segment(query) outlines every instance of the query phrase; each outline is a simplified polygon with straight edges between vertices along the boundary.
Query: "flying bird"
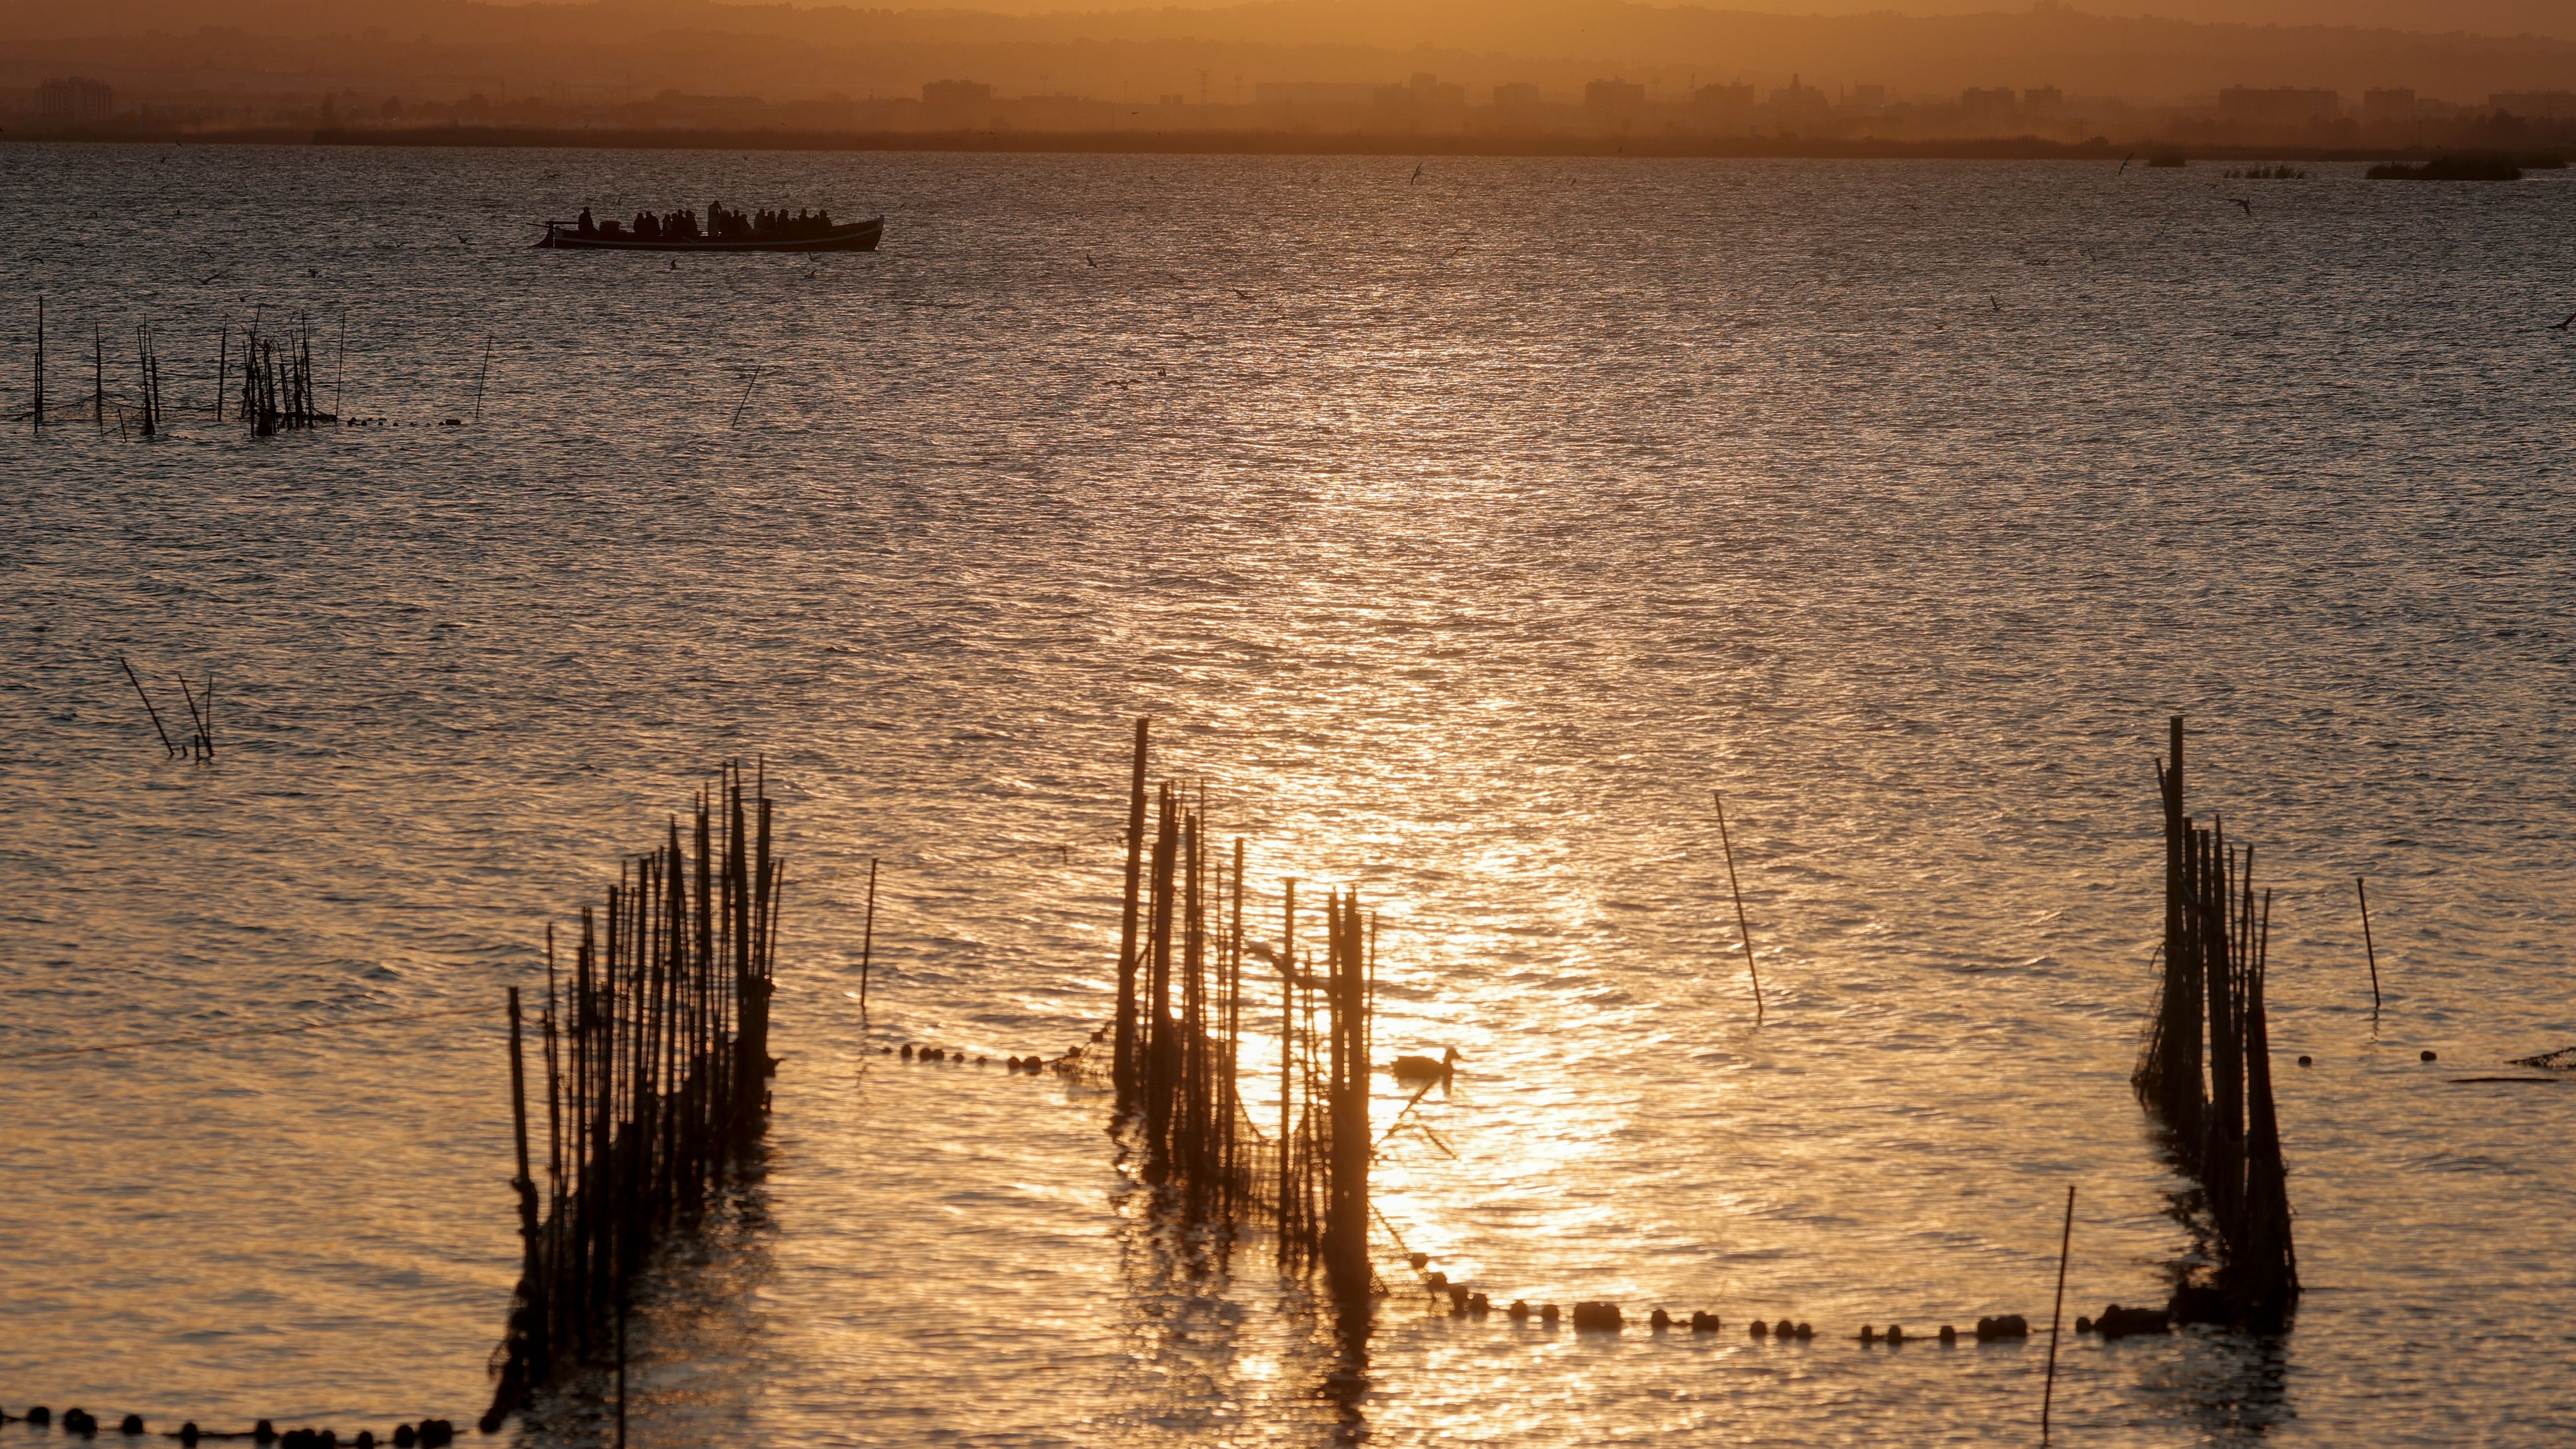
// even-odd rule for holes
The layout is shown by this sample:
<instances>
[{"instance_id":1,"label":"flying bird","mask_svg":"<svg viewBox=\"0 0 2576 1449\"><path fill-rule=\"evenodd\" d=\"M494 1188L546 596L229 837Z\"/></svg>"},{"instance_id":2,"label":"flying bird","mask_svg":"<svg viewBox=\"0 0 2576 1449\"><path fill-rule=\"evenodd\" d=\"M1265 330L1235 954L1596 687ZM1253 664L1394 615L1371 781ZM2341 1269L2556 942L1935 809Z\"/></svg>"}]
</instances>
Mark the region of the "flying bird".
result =
<instances>
[{"instance_id":1,"label":"flying bird","mask_svg":"<svg viewBox=\"0 0 2576 1449\"><path fill-rule=\"evenodd\" d=\"M1409 184L1418 183L1421 177L1423 170L1423 165L1419 162L1413 173Z\"/></svg>"},{"instance_id":2,"label":"flying bird","mask_svg":"<svg viewBox=\"0 0 2576 1449\"><path fill-rule=\"evenodd\" d=\"M1096 268L1097 264L1095 259L1089 253L1085 253L1086 264Z\"/></svg>"},{"instance_id":3,"label":"flying bird","mask_svg":"<svg viewBox=\"0 0 2576 1449\"><path fill-rule=\"evenodd\" d=\"M1252 295L1240 289L1231 289L1238 298L1248 301L1254 300Z\"/></svg>"},{"instance_id":4,"label":"flying bird","mask_svg":"<svg viewBox=\"0 0 2576 1449\"><path fill-rule=\"evenodd\" d=\"M1990 303L1993 311L1999 312L2003 310L2000 305L1999 301L1994 294L1990 294Z\"/></svg>"},{"instance_id":5,"label":"flying bird","mask_svg":"<svg viewBox=\"0 0 2576 1449\"><path fill-rule=\"evenodd\" d=\"M2124 158L2122 165L2118 174L2124 174L2127 166L2134 160L2135 155L2134 151Z\"/></svg>"},{"instance_id":6,"label":"flying bird","mask_svg":"<svg viewBox=\"0 0 2576 1449\"><path fill-rule=\"evenodd\" d=\"M2572 324L2576 324L2576 313L2571 313L2569 317L2560 323L2553 325L2546 330L2568 331Z\"/></svg>"},{"instance_id":7,"label":"flying bird","mask_svg":"<svg viewBox=\"0 0 2576 1449\"><path fill-rule=\"evenodd\" d=\"M2250 217L2252 213L2251 201L2243 198L2227 198L2232 202L2243 208L2244 214Z\"/></svg>"}]
</instances>

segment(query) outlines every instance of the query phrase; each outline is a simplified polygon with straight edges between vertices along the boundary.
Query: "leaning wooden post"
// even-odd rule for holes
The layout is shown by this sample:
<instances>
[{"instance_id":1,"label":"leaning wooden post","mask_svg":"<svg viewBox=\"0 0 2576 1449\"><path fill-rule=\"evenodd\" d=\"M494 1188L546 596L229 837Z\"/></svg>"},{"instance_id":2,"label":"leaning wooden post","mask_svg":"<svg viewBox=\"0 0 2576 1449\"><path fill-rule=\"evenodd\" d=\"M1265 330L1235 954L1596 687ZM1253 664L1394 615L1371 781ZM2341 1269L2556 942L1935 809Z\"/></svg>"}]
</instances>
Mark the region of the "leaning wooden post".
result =
<instances>
[{"instance_id":1,"label":"leaning wooden post","mask_svg":"<svg viewBox=\"0 0 2576 1449\"><path fill-rule=\"evenodd\" d=\"M38 311L32 393L33 399L32 415L34 426L40 430L45 424L44 407L45 395L45 299L41 295L38 300Z\"/></svg>"},{"instance_id":2,"label":"leaning wooden post","mask_svg":"<svg viewBox=\"0 0 2576 1449\"><path fill-rule=\"evenodd\" d=\"M1748 921L1742 899L1729 835L1723 814L1722 795L1713 789L1712 794L1737 915L1746 953L1748 969L1757 1006L1757 1026L1763 1024L1765 1009Z\"/></svg>"},{"instance_id":3,"label":"leaning wooden post","mask_svg":"<svg viewBox=\"0 0 2576 1449\"><path fill-rule=\"evenodd\" d=\"M859 998L864 1026L867 1020L870 971L879 861L872 855L871 860L863 938L862 983Z\"/></svg>"},{"instance_id":4,"label":"leaning wooden post","mask_svg":"<svg viewBox=\"0 0 2576 1449\"><path fill-rule=\"evenodd\" d=\"M2052 1323L2043 1400L2043 1446L2048 1441L2053 1403L2053 1390L2068 1261L2071 1245L2072 1212L2075 1199L2075 1186L2069 1184L2061 1244L2061 1258Z\"/></svg>"},{"instance_id":5,"label":"leaning wooden post","mask_svg":"<svg viewBox=\"0 0 2576 1449\"><path fill-rule=\"evenodd\" d=\"M514 1186L519 1194L521 1226L529 1276L533 1281L536 1271L536 1247L538 1239L538 1208L531 1168L523 1058L521 1004L517 986L507 987L511 1083L517 1170Z\"/></svg>"},{"instance_id":6,"label":"leaning wooden post","mask_svg":"<svg viewBox=\"0 0 2576 1449\"><path fill-rule=\"evenodd\" d=\"M120 652L119 661L146 707L167 754L174 758L178 752L176 746L171 743L155 708L130 665Z\"/></svg>"},{"instance_id":7,"label":"leaning wooden post","mask_svg":"<svg viewBox=\"0 0 2576 1449\"><path fill-rule=\"evenodd\" d=\"M2375 946L2372 939L2368 913L2366 887L2363 878L2356 876L2356 886L2374 997L2374 1016L2381 1009L2381 991L2375 963Z\"/></svg>"},{"instance_id":8,"label":"leaning wooden post","mask_svg":"<svg viewBox=\"0 0 2576 1449\"><path fill-rule=\"evenodd\" d=\"M1127 855L1119 969L1113 1071L1117 1100L1121 1110L1133 1105L1135 1084L1137 939L1139 922L1139 892L1141 881L1149 718L1137 719L1127 829Z\"/></svg>"}]
</instances>

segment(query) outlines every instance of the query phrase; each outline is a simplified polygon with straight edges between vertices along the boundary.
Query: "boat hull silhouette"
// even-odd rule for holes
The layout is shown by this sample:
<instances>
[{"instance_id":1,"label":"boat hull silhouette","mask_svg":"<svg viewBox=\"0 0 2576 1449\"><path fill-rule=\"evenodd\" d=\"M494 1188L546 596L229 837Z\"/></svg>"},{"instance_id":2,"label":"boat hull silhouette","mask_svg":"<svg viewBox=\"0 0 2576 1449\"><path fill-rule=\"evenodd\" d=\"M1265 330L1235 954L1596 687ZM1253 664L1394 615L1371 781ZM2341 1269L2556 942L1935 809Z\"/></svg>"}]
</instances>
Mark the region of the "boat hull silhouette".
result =
<instances>
[{"instance_id":1,"label":"boat hull silhouette","mask_svg":"<svg viewBox=\"0 0 2576 1449\"><path fill-rule=\"evenodd\" d=\"M691 252L748 252L791 253L875 251L885 226L882 215L859 222L835 227L821 235L788 239L753 237L714 239L699 238L676 240L646 239L627 233L612 236L579 234L573 222L548 222L546 235L533 245L540 248L670 253Z\"/></svg>"}]
</instances>

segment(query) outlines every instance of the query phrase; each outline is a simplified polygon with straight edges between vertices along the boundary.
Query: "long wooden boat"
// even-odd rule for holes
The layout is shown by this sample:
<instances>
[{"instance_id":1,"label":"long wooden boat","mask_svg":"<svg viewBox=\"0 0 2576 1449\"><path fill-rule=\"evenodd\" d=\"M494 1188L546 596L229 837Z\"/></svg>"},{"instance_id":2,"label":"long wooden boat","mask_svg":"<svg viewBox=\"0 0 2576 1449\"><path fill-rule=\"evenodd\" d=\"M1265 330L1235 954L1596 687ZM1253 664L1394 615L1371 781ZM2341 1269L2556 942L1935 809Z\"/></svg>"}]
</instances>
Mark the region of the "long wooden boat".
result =
<instances>
[{"instance_id":1,"label":"long wooden boat","mask_svg":"<svg viewBox=\"0 0 2576 1449\"><path fill-rule=\"evenodd\" d=\"M642 239L628 232L617 235L581 235L573 222L549 221L545 235L533 245L540 248L653 252L748 252L791 253L869 251L877 249L884 227L883 215L836 227L818 235L789 239L754 237L719 239L698 238L679 240Z\"/></svg>"}]
</instances>

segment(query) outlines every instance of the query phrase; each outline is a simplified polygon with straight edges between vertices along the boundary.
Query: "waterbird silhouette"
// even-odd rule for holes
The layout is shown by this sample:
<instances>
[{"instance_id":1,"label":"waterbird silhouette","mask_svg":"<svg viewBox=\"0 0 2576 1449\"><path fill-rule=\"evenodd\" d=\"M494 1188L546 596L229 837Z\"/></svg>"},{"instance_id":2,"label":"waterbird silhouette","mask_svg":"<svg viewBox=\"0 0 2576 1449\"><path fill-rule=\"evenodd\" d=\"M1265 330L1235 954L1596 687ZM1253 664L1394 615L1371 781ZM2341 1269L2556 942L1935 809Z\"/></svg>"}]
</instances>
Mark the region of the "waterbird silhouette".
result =
<instances>
[{"instance_id":1,"label":"waterbird silhouette","mask_svg":"<svg viewBox=\"0 0 2576 1449\"><path fill-rule=\"evenodd\" d=\"M1409 184L1416 184L1420 180L1423 170L1423 165L1418 163L1410 179Z\"/></svg>"},{"instance_id":2,"label":"waterbird silhouette","mask_svg":"<svg viewBox=\"0 0 2576 1449\"><path fill-rule=\"evenodd\" d=\"M1238 298L1248 301L1254 300L1252 295L1240 289L1231 289Z\"/></svg>"},{"instance_id":3,"label":"waterbird silhouette","mask_svg":"<svg viewBox=\"0 0 2576 1449\"><path fill-rule=\"evenodd\" d=\"M1990 303L1993 311L1999 312L2003 310L2000 305L1999 299L1993 294L1990 294Z\"/></svg>"},{"instance_id":4,"label":"waterbird silhouette","mask_svg":"<svg viewBox=\"0 0 2576 1449\"><path fill-rule=\"evenodd\" d=\"M1452 1078L1455 1063L1462 1059L1454 1046L1446 1049L1441 1059L1418 1055L1400 1055L1384 1069L1399 1081L1446 1083Z\"/></svg>"},{"instance_id":5,"label":"waterbird silhouette","mask_svg":"<svg viewBox=\"0 0 2576 1449\"><path fill-rule=\"evenodd\" d=\"M2135 155L2134 151L2125 156L2118 174L2124 174L2127 167L2134 159Z\"/></svg>"},{"instance_id":6,"label":"waterbird silhouette","mask_svg":"<svg viewBox=\"0 0 2576 1449\"><path fill-rule=\"evenodd\" d=\"M2250 200L2243 198L2227 198L2232 202L2240 206L2249 218L2253 211Z\"/></svg>"},{"instance_id":7,"label":"waterbird silhouette","mask_svg":"<svg viewBox=\"0 0 2576 1449\"><path fill-rule=\"evenodd\" d=\"M2568 318L2557 324L2553 325L2546 330L2568 331L2572 324L2576 324L2576 313L2571 313Z\"/></svg>"},{"instance_id":8,"label":"waterbird silhouette","mask_svg":"<svg viewBox=\"0 0 2576 1449\"><path fill-rule=\"evenodd\" d=\"M1085 252L1085 258L1087 265L1097 268L1097 263L1090 253Z\"/></svg>"}]
</instances>

